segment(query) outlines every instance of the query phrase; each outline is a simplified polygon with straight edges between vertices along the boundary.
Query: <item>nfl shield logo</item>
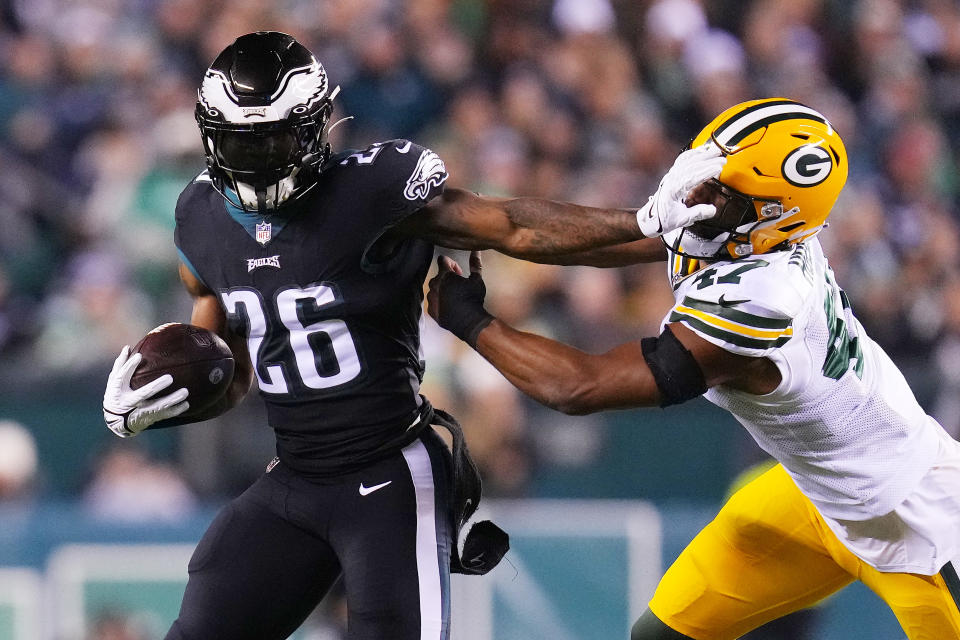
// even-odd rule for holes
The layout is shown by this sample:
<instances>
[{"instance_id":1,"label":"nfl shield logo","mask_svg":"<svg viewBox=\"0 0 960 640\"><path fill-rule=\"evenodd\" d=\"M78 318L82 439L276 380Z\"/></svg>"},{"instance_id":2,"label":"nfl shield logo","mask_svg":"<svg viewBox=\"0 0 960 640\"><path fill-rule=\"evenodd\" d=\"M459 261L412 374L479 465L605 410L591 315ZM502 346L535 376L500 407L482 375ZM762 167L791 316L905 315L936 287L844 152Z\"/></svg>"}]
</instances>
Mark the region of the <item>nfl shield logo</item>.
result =
<instances>
[{"instance_id":1,"label":"nfl shield logo","mask_svg":"<svg viewBox=\"0 0 960 640\"><path fill-rule=\"evenodd\" d=\"M264 245L271 240L271 223L266 222L256 223L255 234L255 238L258 243Z\"/></svg>"}]
</instances>

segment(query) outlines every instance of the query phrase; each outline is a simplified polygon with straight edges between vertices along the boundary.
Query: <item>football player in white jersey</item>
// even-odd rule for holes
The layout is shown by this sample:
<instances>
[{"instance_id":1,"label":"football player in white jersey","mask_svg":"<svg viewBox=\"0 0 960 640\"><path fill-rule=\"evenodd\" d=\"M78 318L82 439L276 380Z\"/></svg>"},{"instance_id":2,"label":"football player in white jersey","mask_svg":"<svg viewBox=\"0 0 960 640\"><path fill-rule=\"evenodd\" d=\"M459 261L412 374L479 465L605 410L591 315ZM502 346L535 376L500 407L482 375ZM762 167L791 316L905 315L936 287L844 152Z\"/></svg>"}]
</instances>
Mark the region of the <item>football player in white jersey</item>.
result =
<instances>
[{"instance_id":1,"label":"football player in white jersey","mask_svg":"<svg viewBox=\"0 0 960 640\"><path fill-rule=\"evenodd\" d=\"M471 254L471 277L463 277L458 266L443 256L427 297L431 316L459 336L469 336L476 350L525 393L546 405L572 415L619 408L672 405L705 394L708 400L731 412L778 465L737 492L665 573L648 608L633 627L632 640L724 640L736 638L766 622L812 604L859 578L889 604L910 640L960 639L960 581L954 564L960 555L960 446L919 405L899 370L856 320L816 238L847 179L847 156L842 140L823 115L792 100L777 98L745 102L726 110L705 127L667 175L645 209L652 214L672 208L713 204L717 215L664 235L664 253L676 302L664 317L662 333L595 355L515 329L485 312L479 253ZM695 186L678 190L697 158L725 157L720 173ZM624 246L620 250L600 250L579 260L605 266L629 262L636 247Z\"/></svg>"}]
</instances>

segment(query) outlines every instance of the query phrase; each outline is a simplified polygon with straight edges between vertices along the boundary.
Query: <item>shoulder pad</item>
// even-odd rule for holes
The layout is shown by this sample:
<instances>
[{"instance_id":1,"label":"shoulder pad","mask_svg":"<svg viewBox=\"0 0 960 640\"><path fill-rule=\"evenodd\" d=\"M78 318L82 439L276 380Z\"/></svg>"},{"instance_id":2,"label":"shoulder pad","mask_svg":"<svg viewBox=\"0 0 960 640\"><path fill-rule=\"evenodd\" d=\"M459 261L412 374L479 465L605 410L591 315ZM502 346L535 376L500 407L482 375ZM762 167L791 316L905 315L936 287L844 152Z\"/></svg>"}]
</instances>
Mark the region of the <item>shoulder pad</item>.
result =
<instances>
[{"instance_id":1,"label":"shoulder pad","mask_svg":"<svg viewBox=\"0 0 960 640\"><path fill-rule=\"evenodd\" d=\"M790 253L779 254L719 263L706 267L681 285L677 302L669 314L668 322L682 322L706 339L728 350L746 355L757 356L766 355L770 350L783 346L793 335L793 319L799 314L813 286L797 266L790 262Z\"/></svg>"},{"instance_id":2,"label":"shoulder pad","mask_svg":"<svg viewBox=\"0 0 960 640\"><path fill-rule=\"evenodd\" d=\"M408 153L416 156L416 161L410 173L406 178L403 194L407 200L425 203L440 193L449 175L443 161L438 154L429 149L413 145L414 149L409 149Z\"/></svg>"},{"instance_id":3,"label":"shoulder pad","mask_svg":"<svg viewBox=\"0 0 960 640\"><path fill-rule=\"evenodd\" d=\"M443 192L448 175L442 159L434 152L410 141L401 139L377 143L364 151L343 156L339 163L344 171L350 171L349 181L370 193L370 203L367 227L371 231L363 252L362 267L371 273L393 264L381 255L385 252L379 243L388 230L419 210Z\"/></svg>"},{"instance_id":4,"label":"shoulder pad","mask_svg":"<svg viewBox=\"0 0 960 640\"><path fill-rule=\"evenodd\" d=\"M343 151L331 157L327 164L337 164L341 166L345 166L356 165L360 166L371 165L375 163L385 148L395 141L389 141L374 143L362 150L354 150L354 149Z\"/></svg>"},{"instance_id":5,"label":"shoulder pad","mask_svg":"<svg viewBox=\"0 0 960 640\"><path fill-rule=\"evenodd\" d=\"M202 257L205 253L203 246L205 239L210 237L215 224L213 214L217 208L224 208L222 196L215 190L207 172L204 171L187 184L178 198L175 209L174 243L177 248L180 260L201 282L205 282L197 267L203 262Z\"/></svg>"},{"instance_id":6,"label":"shoulder pad","mask_svg":"<svg viewBox=\"0 0 960 640\"><path fill-rule=\"evenodd\" d=\"M440 156L431 150L405 139L396 139L373 144L365 150L342 153L331 160L342 166L371 167L374 171L365 180L378 182L383 196L389 199L400 198L414 205L411 210L418 208L441 193L448 176L445 165Z\"/></svg>"},{"instance_id":7,"label":"shoulder pad","mask_svg":"<svg viewBox=\"0 0 960 640\"><path fill-rule=\"evenodd\" d=\"M180 194L177 201L175 209L175 218L178 224L182 221L201 199L208 197L209 192L213 187L208 174L205 170L188 183Z\"/></svg>"}]
</instances>

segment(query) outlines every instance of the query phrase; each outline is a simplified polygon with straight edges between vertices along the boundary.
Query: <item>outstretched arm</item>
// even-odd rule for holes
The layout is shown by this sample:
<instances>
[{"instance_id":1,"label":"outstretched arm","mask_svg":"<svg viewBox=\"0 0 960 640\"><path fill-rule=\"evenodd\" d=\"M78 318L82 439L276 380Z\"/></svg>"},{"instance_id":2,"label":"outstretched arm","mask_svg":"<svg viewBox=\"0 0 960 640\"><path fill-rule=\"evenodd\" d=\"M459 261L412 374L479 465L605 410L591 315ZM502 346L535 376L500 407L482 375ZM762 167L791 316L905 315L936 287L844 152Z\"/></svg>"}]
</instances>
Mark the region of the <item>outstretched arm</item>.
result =
<instances>
[{"instance_id":1,"label":"outstretched arm","mask_svg":"<svg viewBox=\"0 0 960 640\"><path fill-rule=\"evenodd\" d=\"M549 260L549 264L590 266L604 268L621 267L641 263L661 262L667 259L667 248L659 238L654 239L644 239L583 251L554 256Z\"/></svg>"},{"instance_id":2,"label":"outstretched arm","mask_svg":"<svg viewBox=\"0 0 960 640\"><path fill-rule=\"evenodd\" d=\"M462 189L448 188L445 192L396 227L396 232L406 236L415 236L449 248L470 250L493 249L511 256L544 263L566 263L565 257L607 246L635 242L638 261L663 245L658 239L645 239L637 223L636 210L596 208L535 198L500 198L484 197Z\"/></svg>"},{"instance_id":3,"label":"outstretched arm","mask_svg":"<svg viewBox=\"0 0 960 640\"><path fill-rule=\"evenodd\" d=\"M656 406L660 403L660 394L652 374L645 365L639 341L626 343L602 354L590 354L556 341L515 329L503 321L495 319L478 336L476 350L506 377L517 388L538 402L555 410L574 415L581 415L608 409Z\"/></svg>"},{"instance_id":4,"label":"outstretched arm","mask_svg":"<svg viewBox=\"0 0 960 640\"><path fill-rule=\"evenodd\" d=\"M665 252L658 236L716 214L716 208L710 204L697 204L687 207L683 200L690 190L709 178L718 176L726 160L715 146L706 145L682 153L662 181L655 195L640 209L605 209L535 198L493 198L451 188L396 226L393 233L408 237L420 237L445 247L470 250L493 249L512 256L538 262L562 264L583 264L595 266L614 266L663 260Z\"/></svg>"},{"instance_id":5,"label":"outstretched arm","mask_svg":"<svg viewBox=\"0 0 960 640\"><path fill-rule=\"evenodd\" d=\"M463 279L459 266L442 255L438 260L438 275L430 281L428 296L428 312L442 326L464 339L520 390L542 404L567 414L584 414L611 409L658 406L674 399L671 394L683 394L689 389L663 388L664 378L653 371L640 341L626 343L602 354L589 354L559 342L518 330L483 311L484 284L480 276L481 266L478 252L471 255L471 275ZM688 354L702 379L700 392L712 386L726 384L751 393L766 393L773 390L779 382L779 373L769 360L733 354L701 338L680 323L671 323L671 334Z\"/></svg>"}]
</instances>

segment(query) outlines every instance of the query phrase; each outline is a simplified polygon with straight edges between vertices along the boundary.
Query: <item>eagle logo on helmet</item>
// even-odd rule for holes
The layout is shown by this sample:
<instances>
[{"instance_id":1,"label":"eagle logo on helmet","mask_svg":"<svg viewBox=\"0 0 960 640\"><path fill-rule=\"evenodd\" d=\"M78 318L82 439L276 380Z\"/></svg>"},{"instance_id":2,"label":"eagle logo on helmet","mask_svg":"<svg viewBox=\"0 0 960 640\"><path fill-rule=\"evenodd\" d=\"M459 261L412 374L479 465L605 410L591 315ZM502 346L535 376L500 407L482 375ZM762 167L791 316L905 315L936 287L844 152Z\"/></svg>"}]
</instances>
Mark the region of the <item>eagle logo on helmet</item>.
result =
<instances>
[{"instance_id":1,"label":"eagle logo on helmet","mask_svg":"<svg viewBox=\"0 0 960 640\"><path fill-rule=\"evenodd\" d=\"M237 94L228 75L218 69L208 69L198 92L198 100L204 107L210 117L222 118L229 122L241 122L246 117L256 115L267 121L275 121L291 116L298 116L308 113L311 107L326 97L329 86L329 81L324 69L318 61L308 65L288 70L278 82L278 86L265 105L241 106L243 100Z\"/></svg>"}]
</instances>

